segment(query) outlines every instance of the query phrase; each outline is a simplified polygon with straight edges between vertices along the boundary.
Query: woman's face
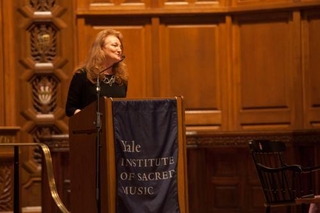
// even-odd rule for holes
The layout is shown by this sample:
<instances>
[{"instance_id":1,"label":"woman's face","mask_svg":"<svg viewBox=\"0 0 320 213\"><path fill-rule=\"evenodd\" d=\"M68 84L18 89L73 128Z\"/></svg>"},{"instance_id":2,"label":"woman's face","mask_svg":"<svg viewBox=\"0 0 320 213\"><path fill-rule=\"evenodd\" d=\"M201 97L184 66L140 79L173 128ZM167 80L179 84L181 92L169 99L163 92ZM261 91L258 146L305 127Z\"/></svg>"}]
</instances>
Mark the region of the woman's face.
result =
<instances>
[{"instance_id":1,"label":"woman's face","mask_svg":"<svg viewBox=\"0 0 320 213\"><path fill-rule=\"evenodd\" d=\"M122 46L120 41L117 37L113 35L110 35L105 38L104 45L102 49L104 50L106 57L114 63L120 61L122 58Z\"/></svg>"}]
</instances>

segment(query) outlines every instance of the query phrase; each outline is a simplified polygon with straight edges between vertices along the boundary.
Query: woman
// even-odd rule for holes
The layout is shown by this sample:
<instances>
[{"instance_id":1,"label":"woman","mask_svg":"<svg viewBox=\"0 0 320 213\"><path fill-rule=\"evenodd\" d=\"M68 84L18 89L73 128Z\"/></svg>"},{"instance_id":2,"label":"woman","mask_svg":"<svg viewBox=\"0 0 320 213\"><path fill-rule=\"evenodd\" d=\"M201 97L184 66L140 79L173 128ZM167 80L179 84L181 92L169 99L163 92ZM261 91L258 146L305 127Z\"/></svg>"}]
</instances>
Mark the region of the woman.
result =
<instances>
[{"instance_id":1,"label":"woman","mask_svg":"<svg viewBox=\"0 0 320 213\"><path fill-rule=\"evenodd\" d=\"M69 117L77 113L97 99L97 78L99 74L100 96L115 97L121 98L126 97L128 81L128 76L126 66L122 59L124 59L123 52L122 34L118 31L111 29L107 29L98 33L90 49L84 64L76 69L70 84L67 98L66 109L66 115Z\"/></svg>"}]
</instances>

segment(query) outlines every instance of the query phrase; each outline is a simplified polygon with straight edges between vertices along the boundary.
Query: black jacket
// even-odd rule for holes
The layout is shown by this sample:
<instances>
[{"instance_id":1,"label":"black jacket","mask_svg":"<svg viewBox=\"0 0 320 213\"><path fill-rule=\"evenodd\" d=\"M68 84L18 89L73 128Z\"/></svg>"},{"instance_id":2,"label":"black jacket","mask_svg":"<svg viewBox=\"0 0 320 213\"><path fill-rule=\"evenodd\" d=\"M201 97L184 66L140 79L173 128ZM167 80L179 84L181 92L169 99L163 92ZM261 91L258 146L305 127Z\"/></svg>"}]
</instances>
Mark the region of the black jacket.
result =
<instances>
[{"instance_id":1,"label":"black jacket","mask_svg":"<svg viewBox=\"0 0 320 213\"><path fill-rule=\"evenodd\" d=\"M97 99L96 84L91 83L87 78L85 70L80 70L74 74L70 84L67 98L66 107L65 111L67 116L69 117L73 115L76 109L80 109L80 110L84 108ZM100 96L112 97L117 98L125 98L127 91L127 84L117 85L119 84L113 83L111 86L102 82L100 84L101 91L100 89Z\"/></svg>"}]
</instances>

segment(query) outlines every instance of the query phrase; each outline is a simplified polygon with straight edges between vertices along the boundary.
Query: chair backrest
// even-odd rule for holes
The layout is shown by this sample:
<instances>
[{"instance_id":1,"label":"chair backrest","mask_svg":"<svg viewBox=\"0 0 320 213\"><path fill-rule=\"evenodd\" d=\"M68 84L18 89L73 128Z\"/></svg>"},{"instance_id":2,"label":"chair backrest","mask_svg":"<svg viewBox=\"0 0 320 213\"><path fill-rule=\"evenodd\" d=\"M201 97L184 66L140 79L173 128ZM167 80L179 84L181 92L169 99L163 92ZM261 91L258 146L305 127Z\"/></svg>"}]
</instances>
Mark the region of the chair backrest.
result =
<instances>
[{"instance_id":1,"label":"chair backrest","mask_svg":"<svg viewBox=\"0 0 320 213\"><path fill-rule=\"evenodd\" d=\"M268 140L253 140L249 142L249 146L253 159L261 184L266 201L266 206L274 205L278 205L291 203L293 204L296 198L295 193L295 172L290 169L285 163L283 155L286 149L284 142L276 142Z\"/></svg>"}]
</instances>

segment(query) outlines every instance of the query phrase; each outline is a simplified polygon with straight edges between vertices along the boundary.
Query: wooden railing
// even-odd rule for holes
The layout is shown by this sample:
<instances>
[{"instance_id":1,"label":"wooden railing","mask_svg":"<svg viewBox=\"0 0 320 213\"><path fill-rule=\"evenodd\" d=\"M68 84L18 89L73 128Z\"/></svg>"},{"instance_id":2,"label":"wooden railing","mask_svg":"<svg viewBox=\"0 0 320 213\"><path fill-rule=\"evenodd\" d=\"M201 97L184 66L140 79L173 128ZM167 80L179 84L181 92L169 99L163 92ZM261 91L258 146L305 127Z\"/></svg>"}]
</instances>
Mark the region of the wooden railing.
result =
<instances>
[{"instance_id":1,"label":"wooden railing","mask_svg":"<svg viewBox=\"0 0 320 213\"><path fill-rule=\"evenodd\" d=\"M14 213L18 213L20 212L19 205L19 155L19 147L24 146L39 146L41 149L43 153L46 168L49 186L51 195L55 203L59 209L62 213L69 213L68 209L65 206L61 200L57 191L56 184L53 172L52 161L51 155L49 147L45 144L41 143L0 143L0 146L9 146L14 147L14 170L15 174L14 183L14 193L15 191L14 200L15 207L14 209Z\"/></svg>"}]
</instances>

